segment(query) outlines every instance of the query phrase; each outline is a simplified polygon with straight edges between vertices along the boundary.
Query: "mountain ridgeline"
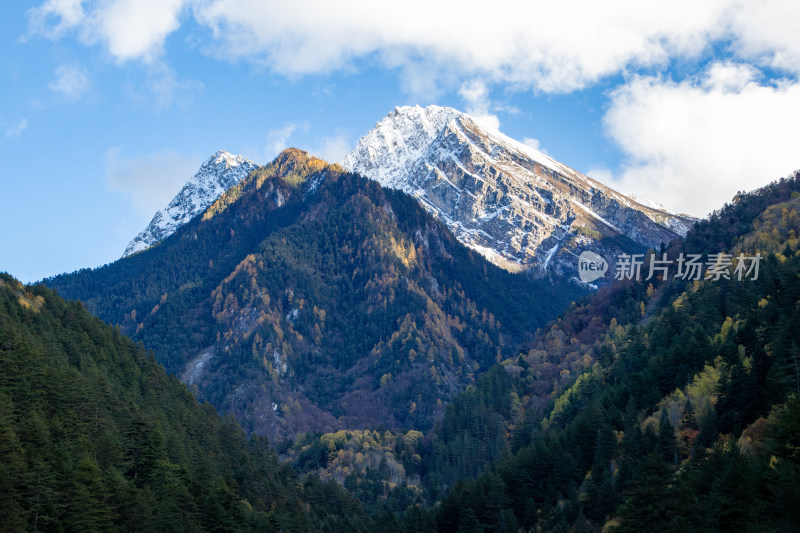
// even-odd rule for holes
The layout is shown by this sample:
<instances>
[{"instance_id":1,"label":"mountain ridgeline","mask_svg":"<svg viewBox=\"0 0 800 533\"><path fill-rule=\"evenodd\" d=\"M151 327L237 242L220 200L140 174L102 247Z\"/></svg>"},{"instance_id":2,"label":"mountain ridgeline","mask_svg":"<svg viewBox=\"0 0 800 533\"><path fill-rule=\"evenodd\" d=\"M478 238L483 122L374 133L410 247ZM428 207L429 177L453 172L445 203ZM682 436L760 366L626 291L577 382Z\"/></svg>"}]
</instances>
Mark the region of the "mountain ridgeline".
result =
<instances>
[{"instance_id":1,"label":"mountain ridgeline","mask_svg":"<svg viewBox=\"0 0 800 533\"><path fill-rule=\"evenodd\" d=\"M585 290L558 277L538 280L505 272L458 242L443 226L403 192L393 191L291 148L268 165L257 169L161 243L109 265L45 280L64 297L84 301L88 309L154 351L157 359L218 408L233 415L250 431L276 438L305 432L383 426L427 431L452 397L496 362L514 356L533 333Z\"/></svg>"}]
</instances>

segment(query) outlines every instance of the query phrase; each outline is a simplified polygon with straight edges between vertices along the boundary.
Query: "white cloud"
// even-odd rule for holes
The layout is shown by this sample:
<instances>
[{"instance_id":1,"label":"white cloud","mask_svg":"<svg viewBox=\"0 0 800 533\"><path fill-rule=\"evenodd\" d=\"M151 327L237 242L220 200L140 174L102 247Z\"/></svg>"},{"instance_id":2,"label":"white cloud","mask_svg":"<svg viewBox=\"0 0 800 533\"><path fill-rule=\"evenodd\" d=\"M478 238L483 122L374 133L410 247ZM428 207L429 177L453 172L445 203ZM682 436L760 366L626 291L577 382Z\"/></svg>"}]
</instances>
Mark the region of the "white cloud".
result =
<instances>
[{"instance_id":1,"label":"white cloud","mask_svg":"<svg viewBox=\"0 0 800 533\"><path fill-rule=\"evenodd\" d=\"M179 16L184 8L195 0L48 0L43 5L28 10L29 32L57 40L70 30L77 31L79 38L87 44L102 43L113 58L120 62L137 59L150 63L162 56L166 38L180 26Z\"/></svg>"},{"instance_id":2,"label":"white cloud","mask_svg":"<svg viewBox=\"0 0 800 533\"><path fill-rule=\"evenodd\" d=\"M800 83L785 80L774 85L759 82L758 72L750 66L715 62L699 78L678 83L658 77L636 77L611 93L611 104L603 120L608 133L629 158L616 183L618 189L656 200L671 208L702 216L728 201L740 190L749 190L783 176L800 167L800 130L796 127L800 120Z\"/></svg>"},{"instance_id":3,"label":"white cloud","mask_svg":"<svg viewBox=\"0 0 800 533\"><path fill-rule=\"evenodd\" d=\"M800 2L793 0L767 0L769 1L741 2L731 14L731 30L737 37L732 44L741 57L757 59L760 64L800 74L800 41L797 37L800 18Z\"/></svg>"},{"instance_id":4,"label":"white cloud","mask_svg":"<svg viewBox=\"0 0 800 533\"><path fill-rule=\"evenodd\" d=\"M224 57L246 58L287 74L326 72L349 65L353 60L375 55L391 66L435 65L437 74L455 69L461 76L480 74L496 81L519 83L547 91L569 91L623 69L628 63L651 64L662 62L673 53L699 53L730 2L705 2L699 6L687 0L654 4L643 10L640 4L628 1L590 2L501 2L488 9L484 2L433 2L413 0L387 14L386 4L354 0L323 4L307 0L289 3L254 0L213 0L196 7L197 18L214 29L218 53Z\"/></svg>"},{"instance_id":5,"label":"white cloud","mask_svg":"<svg viewBox=\"0 0 800 533\"><path fill-rule=\"evenodd\" d=\"M337 130L333 135L323 137L317 140L312 148L308 150L310 154L320 157L330 163L340 163L349 152L353 149L354 145L345 132Z\"/></svg>"},{"instance_id":6,"label":"white cloud","mask_svg":"<svg viewBox=\"0 0 800 533\"><path fill-rule=\"evenodd\" d=\"M110 189L121 193L129 198L139 216L147 221L158 210L166 206L187 180L194 175L202 162L202 158L183 154L174 150L165 150L138 157L126 157L120 148L112 148L106 152L107 182Z\"/></svg>"},{"instance_id":7,"label":"white cloud","mask_svg":"<svg viewBox=\"0 0 800 533\"><path fill-rule=\"evenodd\" d=\"M799 5L793 0L768 0L760 3L729 0L650 2L645 7L637 0L590 0L517 2L500 0L489 8L485 2L409 0L401 6L360 0L342 0L338 2L261 0L50 0L28 12L31 31L55 39L74 29L85 42L103 44L112 58L121 61L140 59L150 63L163 55L165 39L191 16L201 27L195 37L206 51L228 61L246 60L290 76L354 69L360 59L399 69L407 91L434 94L443 84L452 89L471 77L549 92L567 92L593 84L600 79L629 69L664 64L674 57L698 57L713 44L728 48L741 60L753 61L794 72L800 71L800 45L796 36Z\"/></svg>"},{"instance_id":8,"label":"white cloud","mask_svg":"<svg viewBox=\"0 0 800 533\"><path fill-rule=\"evenodd\" d=\"M492 106L489 95L489 89L484 81L480 79L472 79L462 84L459 90L459 94L466 103L466 112L475 119L477 123L490 130L495 131L499 131L500 125L500 121L496 114L492 114L490 110Z\"/></svg>"},{"instance_id":9,"label":"white cloud","mask_svg":"<svg viewBox=\"0 0 800 533\"><path fill-rule=\"evenodd\" d=\"M157 108L171 107L174 103L184 107L204 87L200 81L183 79L176 74L164 57L164 45L168 36L180 27L182 11L199 0L49 0L40 6L28 10L29 34L40 35L53 40L61 39L69 32L75 32L79 40L86 44L102 44L111 58L120 63L135 60L143 62L147 67L144 81L136 85L127 85L128 92L134 99L152 103ZM56 80L48 85L50 89L61 94L71 101L76 101L84 94L91 84L85 69L78 66L61 65L56 71Z\"/></svg>"},{"instance_id":10,"label":"white cloud","mask_svg":"<svg viewBox=\"0 0 800 533\"><path fill-rule=\"evenodd\" d=\"M14 124L5 128L5 137L8 139L12 139L17 138L21 135L24 130L26 130L29 124L28 120L25 118L21 118Z\"/></svg>"},{"instance_id":11,"label":"white cloud","mask_svg":"<svg viewBox=\"0 0 800 533\"><path fill-rule=\"evenodd\" d=\"M297 124L293 123L288 123L281 128L270 130L267 135L266 152L266 160L270 160L272 159L283 150L288 147L288 141L292 134L297 128Z\"/></svg>"},{"instance_id":12,"label":"white cloud","mask_svg":"<svg viewBox=\"0 0 800 533\"><path fill-rule=\"evenodd\" d=\"M610 169L601 165L596 167L591 167L588 171L584 172L585 175L590 177L602 183L609 184L614 180L614 176Z\"/></svg>"},{"instance_id":13,"label":"white cloud","mask_svg":"<svg viewBox=\"0 0 800 533\"><path fill-rule=\"evenodd\" d=\"M40 6L28 10L29 32L33 34L39 34L51 39L60 39L66 31L78 26L85 20L86 14L83 9L83 0L48 0Z\"/></svg>"},{"instance_id":14,"label":"white cloud","mask_svg":"<svg viewBox=\"0 0 800 533\"><path fill-rule=\"evenodd\" d=\"M71 102L76 102L86 93L90 85L90 81L85 69L78 65L60 65L54 72L56 79L48 85L49 88Z\"/></svg>"},{"instance_id":15,"label":"white cloud","mask_svg":"<svg viewBox=\"0 0 800 533\"><path fill-rule=\"evenodd\" d=\"M104 3L96 10L89 30L106 44L110 53L120 61L139 58L149 62L161 55L166 37L180 26L178 16L187 0L118 0Z\"/></svg>"},{"instance_id":16,"label":"white cloud","mask_svg":"<svg viewBox=\"0 0 800 533\"><path fill-rule=\"evenodd\" d=\"M760 73L757 69L750 65L727 62L715 62L710 65L702 75L700 79L700 85L707 90L725 93L729 92L738 93L756 81L761 77Z\"/></svg>"},{"instance_id":17,"label":"white cloud","mask_svg":"<svg viewBox=\"0 0 800 533\"><path fill-rule=\"evenodd\" d=\"M542 153L548 155L546 150L542 147L540 141L537 139L529 137L524 137L522 143L537 151Z\"/></svg>"}]
</instances>

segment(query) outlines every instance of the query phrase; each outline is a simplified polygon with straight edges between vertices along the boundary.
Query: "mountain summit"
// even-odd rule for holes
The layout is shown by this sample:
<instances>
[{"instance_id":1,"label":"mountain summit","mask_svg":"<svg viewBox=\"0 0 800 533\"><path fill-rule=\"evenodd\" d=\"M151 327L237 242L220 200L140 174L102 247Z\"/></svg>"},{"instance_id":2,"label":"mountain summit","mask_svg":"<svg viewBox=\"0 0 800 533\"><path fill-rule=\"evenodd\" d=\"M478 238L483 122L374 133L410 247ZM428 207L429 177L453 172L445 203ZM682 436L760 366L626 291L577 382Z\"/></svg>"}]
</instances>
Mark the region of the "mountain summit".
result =
<instances>
[{"instance_id":1,"label":"mountain summit","mask_svg":"<svg viewBox=\"0 0 800 533\"><path fill-rule=\"evenodd\" d=\"M693 221L690 217L672 213L626 196L526 145L499 133L485 130L470 116L451 108L433 106L425 107L396 107L364 137L343 161L344 167L374 180L384 186L401 190L413 196L427 209L443 221L461 242L479 252L492 262L510 271L528 270L535 267L544 270L550 265L567 274L574 273L575 253L587 249L601 252L619 248L621 242L654 248L686 233Z\"/></svg>"},{"instance_id":2,"label":"mountain summit","mask_svg":"<svg viewBox=\"0 0 800 533\"><path fill-rule=\"evenodd\" d=\"M247 176L258 165L240 156L236 156L224 150L219 150L204 163L193 177L189 179L180 191L165 208L155 213L149 225L132 240L126 248L123 257L133 254L161 241L170 235L196 215L202 212L224 192Z\"/></svg>"}]
</instances>

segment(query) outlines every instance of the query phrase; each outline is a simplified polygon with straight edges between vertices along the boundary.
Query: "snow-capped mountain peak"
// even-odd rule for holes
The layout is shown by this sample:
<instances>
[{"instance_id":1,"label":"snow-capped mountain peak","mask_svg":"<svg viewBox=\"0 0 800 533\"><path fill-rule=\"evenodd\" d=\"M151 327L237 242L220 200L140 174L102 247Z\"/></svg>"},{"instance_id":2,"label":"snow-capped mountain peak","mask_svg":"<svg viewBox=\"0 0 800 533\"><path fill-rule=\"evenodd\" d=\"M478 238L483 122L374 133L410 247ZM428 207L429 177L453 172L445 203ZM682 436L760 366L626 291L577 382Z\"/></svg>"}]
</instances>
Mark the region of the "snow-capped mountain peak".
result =
<instances>
[{"instance_id":1,"label":"snow-capped mountain peak","mask_svg":"<svg viewBox=\"0 0 800 533\"><path fill-rule=\"evenodd\" d=\"M574 250L589 248L599 251L616 237L624 236L643 246L656 248L687 231L693 219L638 202L578 172L535 149L498 132L484 129L470 116L454 109L438 106L420 107L396 107L358 142L354 150L341 162L344 167L374 180L387 187L401 190L415 197L427 209L444 222L461 242L482 254L493 263L513 271L560 264L567 271L574 262Z\"/></svg>"},{"instance_id":2,"label":"snow-capped mountain peak","mask_svg":"<svg viewBox=\"0 0 800 533\"><path fill-rule=\"evenodd\" d=\"M234 155L224 150L219 150L200 166L200 168L194 176L190 178L179 192L165 208L156 212L149 225L132 240L126 248L123 257L133 254L161 241L173 233L184 224L203 211L224 192L247 176L257 165L241 156Z\"/></svg>"},{"instance_id":3,"label":"snow-capped mountain peak","mask_svg":"<svg viewBox=\"0 0 800 533\"><path fill-rule=\"evenodd\" d=\"M444 127L450 122L458 118L462 114L451 108L432 106L426 108L416 107L397 107L359 142L362 151L355 150L344 159L345 168L358 162L360 166L367 165L370 170L369 177L388 187L401 189L405 179L404 169L422 156Z\"/></svg>"}]
</instances>

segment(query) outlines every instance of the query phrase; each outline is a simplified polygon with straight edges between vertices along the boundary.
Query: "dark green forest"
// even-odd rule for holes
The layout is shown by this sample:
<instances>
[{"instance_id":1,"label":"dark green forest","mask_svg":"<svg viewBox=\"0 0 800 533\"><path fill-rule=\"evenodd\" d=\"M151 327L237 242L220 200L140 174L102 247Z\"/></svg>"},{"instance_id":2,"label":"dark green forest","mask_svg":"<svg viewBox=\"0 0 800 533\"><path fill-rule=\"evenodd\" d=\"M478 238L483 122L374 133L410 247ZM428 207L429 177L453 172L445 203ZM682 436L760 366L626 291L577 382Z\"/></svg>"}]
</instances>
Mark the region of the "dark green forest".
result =
<instances>
[{"instance_id":1,"label":"dark green forest","mask_svg":"<svg viewBox=\"0 0 800 533\"><path fill-rule=\"evenodd\" d=\"M438 507L425 506L407 513L405 519L424 522L428 531L796 531L800 523L800 355L800 218L800 175L749 194L740 194L735 201L696 226L683 242L675 243L668 253L730 251L765 255L757 280L620 282L582 301L541 332L526 355L504 362L504 373L488 373L475 387L456 398L435 430L432 447L423 465L431 475L427 488L436 499L439 482L450 486ZM559 394L541 395L543 377L577 375ZM458 465L475 465L474 457L497 459L483 474L451 483L456 478L472 474ZM480 419L483 432L470 422Z\"/></svg>"},{"instance_id":2,"label":"dark green forest","mask_svg":"<svg viewBox=\"0 0 800 533\"><path fill-rule=\"evenodd\" d=\"M167 374L151 355L116 330L90 315L79 303L68 303L42 286L24 287L5 273L0 278L0 528L4 531L199 531L372 531L371 522L357 501L335 482L322 483L315 477L299 478L292 468L281 462L265 437L248 437L231 417L220 417L211 405L198 403L185 385Z\"/></svg>"}]
</instances>

